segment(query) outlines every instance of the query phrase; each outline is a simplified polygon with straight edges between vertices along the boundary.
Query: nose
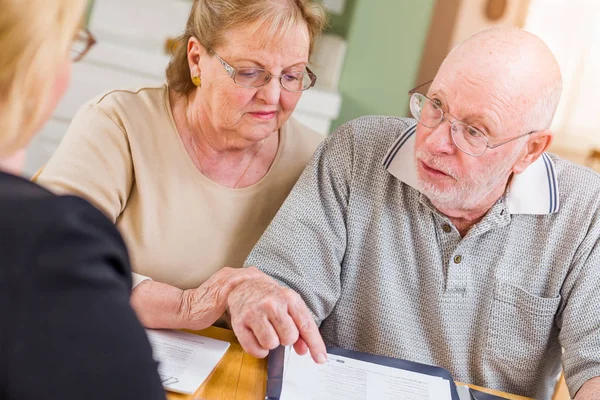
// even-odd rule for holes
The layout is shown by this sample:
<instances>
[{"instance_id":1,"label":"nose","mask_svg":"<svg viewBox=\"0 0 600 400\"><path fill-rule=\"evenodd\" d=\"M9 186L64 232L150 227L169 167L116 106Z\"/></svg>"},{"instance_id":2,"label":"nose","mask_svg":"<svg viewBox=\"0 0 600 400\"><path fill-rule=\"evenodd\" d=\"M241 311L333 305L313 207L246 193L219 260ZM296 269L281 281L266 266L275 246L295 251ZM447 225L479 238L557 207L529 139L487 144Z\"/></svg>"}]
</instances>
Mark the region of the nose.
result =
<instances>
[{"instance_id":1,"label":"nose","mask_svg":"<svg viewBox=\"0 0 600 400\"><path fill-rule=\"evenodd\" d=\"M265 102L265 104L272 105L278 105L280 97L282 88L281 89L279 78L273 76L270 81L266 85L259 87L257 93L257 97Z\"/></svg>"},{"instance_id":2,"label":"nose","mask_svg":"<svg viewBox=\"0 0 600 400\"><path fill-rule=\"evenodd\" d=\"M425 139L425 144L430 154L435 155L453 155L457 150L456 146L453 141L451 136L452 124L445 118L437 127L432 129Z\"/></svg>"}]
</instances>

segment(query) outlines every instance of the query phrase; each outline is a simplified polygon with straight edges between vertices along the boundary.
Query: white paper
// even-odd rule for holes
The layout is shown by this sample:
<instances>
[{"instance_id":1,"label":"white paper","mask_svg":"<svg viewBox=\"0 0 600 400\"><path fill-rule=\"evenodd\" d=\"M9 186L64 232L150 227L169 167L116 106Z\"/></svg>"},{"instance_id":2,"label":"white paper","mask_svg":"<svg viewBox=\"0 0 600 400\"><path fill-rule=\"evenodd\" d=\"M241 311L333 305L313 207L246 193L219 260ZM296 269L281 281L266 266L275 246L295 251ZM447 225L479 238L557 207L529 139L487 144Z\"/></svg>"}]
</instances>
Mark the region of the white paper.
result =
<instances>
[{"instance_id":1,"label":"white paper","mask_svg":"<svg viewBox=\"0 0 600 400\"><path fill-rule=\"evenodd\" d=\"M171 330L153 330L147 329L146 332L153 350L154 359L159 363L158 370L164 388L171 391L187 394L193 394L200 386L212 371L221 359L231 343L184 332Z\"/></svg>"},{"instance_id":2,"label":"white paper","mask_svg":"<svg viewBox=\"0 0 600 400\"><path fill-rule=\"evenodd\" d=\"M419 400L451 400L450 382L442 378L394 368L336 355L328 354L328 362L323 365L316 364L309 355L299 356L291 349L286 349L290 354L285 366L281 397L281 400Z\"/></svg>"}]
</instances>

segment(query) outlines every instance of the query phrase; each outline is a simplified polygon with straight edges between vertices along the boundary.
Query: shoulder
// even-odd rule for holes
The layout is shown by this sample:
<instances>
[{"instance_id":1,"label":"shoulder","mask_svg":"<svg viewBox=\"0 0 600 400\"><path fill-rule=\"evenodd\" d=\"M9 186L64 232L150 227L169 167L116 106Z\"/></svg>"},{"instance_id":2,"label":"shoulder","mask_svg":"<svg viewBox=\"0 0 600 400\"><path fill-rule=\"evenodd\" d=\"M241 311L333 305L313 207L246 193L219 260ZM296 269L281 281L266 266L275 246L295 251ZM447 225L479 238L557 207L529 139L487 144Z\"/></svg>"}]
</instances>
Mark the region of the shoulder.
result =
<instances>
[{"instance_id":1,"label":"shoulder","mask_svg":"<svg viewBox=\"0 0 600 400\"><path fill-rule=\"evenodd\" d=\"M559 210L552 217L556 227L563 230L565 236L569 237L571 241L576 242L578 237L582 240L586 240L587 245L580 248L586 248L595 244L600 236L600 174L591 169L563 159L553 154L547 154L552 162L547 164L547 168L551 169L548 174L550 184L554 182L550 178L553 174L558 188L557 194Z\"/></svg>"},{"instance_id":2,"label":"shoulder","mask_svg":"<svg viewBox=\"0 0 600 400\"><path fill-rule=\"evenodd\" d=\"M14 260L11 264L18 274L50 274L59 272L69 275L77 274L78 270L84 271L88 262L102 263L112 259L113 271L106 271L126 283L130 280L128 269L128 255L124 242L114 225L98 210L85 200L74 196L56 196L37 185L19 178L7 179L3 173L0 177L0 221L0 247L4 259Z\"/></svg>"},{"instance_id":3,"label":"shoulder","mask_svg":"<svg viewBox=\"0 0 600 400\"><path fill-rule=\"evenodd\" d=\"M587 203L591 206L593 204L600 207L600 174L589 168L561 158L551 153L547 153L552 162L550 167L555 169L554 173L558 184L560 199L560 207L567 206L570 204L577 208Z\"/></svg>"},{"instance_id":4,"label":"shoulder","mask_svg":"<svg viewBox=\"0 0 600 400\"><path fill-rule=\"evenodd\" d=\"M392 144L394 140L415 123L414 119L389 116L365 116L350 121L339 127L333 135L347 136L354 142L359 145L373 145L377 148L383 148L385 152L388 147Z\"/></svg>"},{"instance_id":5,"label":"shoulder","mask_svg":"<svg viewBox=\"0 0 600 400\"><path fill-rule=\"evenodd\" d=\"M556 169L557 177L562 178L562 183L567 186L578 185L583 182L588 182L592 184L592 186L600 188L600 173L590 168L564 159L552 153L546 153L552 161Z\"/></svg>"},{"instance_id":6,"label":"shoulder","mask_svg":"<svg viewBox=\"0 0 600 400\"><path fill-rule=\"evenodd\" d=\"M143 143L148 134L164 126L170 126L170 111L168 105L168 87L164 85L160 87L146 87L133 90L113 90L96 97L81 106L72 120L63 142L76 146L81 145L80 140L97 142L94 148L99 152L106 145L110 148L116 143L124 152L128 151L127 143ZM63 154L63 157L73 157L72 148L70 153ZM85 145L89 147L89 142Z\"/></svg>"},{"instance_id":7,"label":"shoulder","mask_svg":"<svg viewBox=\"0 0 600 400\"><path fill-rule=\"evenodd\" d=\"M110 236L120 238L114 225L97 209L84 199L74 196L58 196L36 184L21 178L0 173L0 226L4 227L3 232L8 229L15 234L21 230L30 238L58 232L66 233L70 231L87 237L91 233L100 237Z\"/></svg>"},{"instance_id":8,"label":"shoulder","mask_svg":"<svg viewBox=\"0 0 600 400\"><path fill-rule=\"evenodd\" d=\"M132 89L117 89L106 92L90 100L89 103L106 109L117 107L119 105L125 105L129 104L133 105L137 105L150 102L163 101L167 93L168 88L165 84L161 86L149 87L144 87Z\"/></svg>"},{"instance_id":9,"label":"shoulder","mask_svg":"<svg viewBox=\"0 0 600 400\"><path fill-rule=\"evenodd\" d=\"M82 286L106 285L117 286L128 292L131 287L131 277L128 252L125 244L118 230L105 215L85 200L74 196L56 196L48 206L53 208L52 215L44 229L40 229L37 250L37 256L33 264L38 268L37 274L50 277L60 274L72 277L72 281L80 280Z\"/></svg>"},{"instance_id":10,"label":"shoulder","mask_svg":"<svg viewBox=\"0 0 600 400\"><path fill-rule=\"evenodd\" d=\"M23 178L6 173L0 172L0 202L3 206L0 210L6 210L14 201L15 205L24 199L28 199L32 200L37 199L44 199L54 197L49 191Z\"/></svg>"},{"instance_id":11,"label":"shoulder","mask_svg":"<svg viewBox=\"0 0 600 400\"><path fill-rule=\"evenodd\" d=\"M399 137L416 123L413 119L387 116L365 116L350 121L339 127L327 139L322 148L323 153L330 153L332 157L346 159L353 164L361 165L361 170L366 172L380 169L384 156Z\"/></svg>"},{"instance_id":12,"label":"shoulder","mask_svg":"<svg viewBox=\"0 0 600 400\"><path fill-rule=\"evenodd\" d=\"M123 125L124 121L131 119L154 119L158 115L164 114L166 109L166 101L168 93L168 87L165 85L153 87L145 87L134 89L119 89L106 92L90 100L81 107L78 114L92 113L93 112L104 115L112 120L119 125Z\"/></svg>"}]
</instances>

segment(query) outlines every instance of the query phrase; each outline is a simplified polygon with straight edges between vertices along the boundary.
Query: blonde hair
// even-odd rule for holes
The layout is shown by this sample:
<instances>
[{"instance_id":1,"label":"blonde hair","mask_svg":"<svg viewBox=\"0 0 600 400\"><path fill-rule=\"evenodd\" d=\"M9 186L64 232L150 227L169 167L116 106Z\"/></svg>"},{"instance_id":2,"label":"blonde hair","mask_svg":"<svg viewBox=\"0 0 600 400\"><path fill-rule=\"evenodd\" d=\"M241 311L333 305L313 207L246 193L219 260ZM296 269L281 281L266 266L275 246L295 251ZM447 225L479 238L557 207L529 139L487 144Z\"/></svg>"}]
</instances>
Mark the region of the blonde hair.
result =
<instances>
[{"instance_id":1,"label":"blonde hair","mask_svg":"<svg viewBox=\"0 0 600 400\"><path fill-rule=\"evenodd\" d=\"M55 83L55 78L68 55L68 51L78 28L81 24L86 2L82 0L0 0L0 157L5 157L22 148L29 142L34 131L42 122L46 108L46 103Z\"/></svg>"},{"instance_id":2,"label":"blonde hair","mask_svg":"<svg viewBox=\"0 0 600 400\"><path fill-rule=\"evenodd\" d=\"M327 24L327 18L323 6L311 0L195 0L183 35L179 36L174 43L174 53L167 69L167 81L170 87L179 93L188 94L196 87L191 81L190 72L187 55L187 44L191 37L196 37L206 49L214 49L224 42L224 32L245 25L255 25L266 29L266 37L273 39L279 34L285 34L289 29L302 23L307 25L310 40L309 55L312 54L315 39L321 32Z\"/></svg>"}]
</instances>

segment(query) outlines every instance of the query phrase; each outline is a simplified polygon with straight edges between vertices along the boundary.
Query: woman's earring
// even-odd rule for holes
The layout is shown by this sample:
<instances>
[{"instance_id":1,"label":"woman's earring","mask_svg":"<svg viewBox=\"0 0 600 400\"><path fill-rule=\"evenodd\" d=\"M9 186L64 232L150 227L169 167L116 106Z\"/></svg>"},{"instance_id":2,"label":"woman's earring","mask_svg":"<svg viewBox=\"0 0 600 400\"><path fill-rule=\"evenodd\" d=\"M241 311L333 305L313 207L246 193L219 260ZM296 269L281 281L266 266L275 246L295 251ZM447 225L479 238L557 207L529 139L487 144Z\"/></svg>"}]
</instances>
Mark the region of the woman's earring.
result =
<instances>
[{"instance_id":1,"label":"woman's earring","mask_svg":"<svg viewBox=\"0 0 600 400\"><path fill-rule=\"evenodd\" d=\"M193 84L197 87L201 87L201 78L198 76L196 75L191 78Z\"/></svg>"}]
</instances>

